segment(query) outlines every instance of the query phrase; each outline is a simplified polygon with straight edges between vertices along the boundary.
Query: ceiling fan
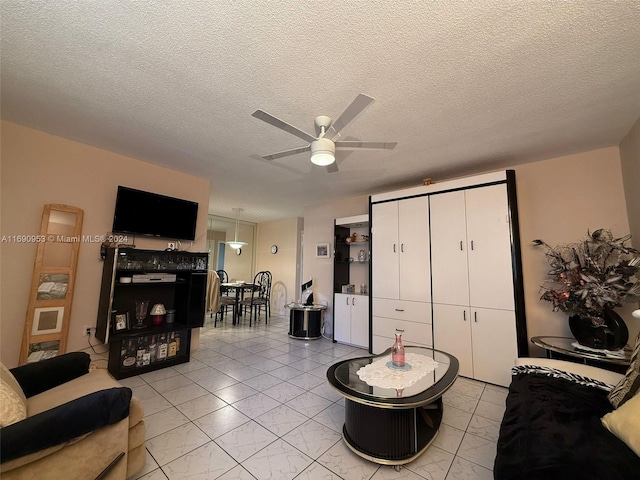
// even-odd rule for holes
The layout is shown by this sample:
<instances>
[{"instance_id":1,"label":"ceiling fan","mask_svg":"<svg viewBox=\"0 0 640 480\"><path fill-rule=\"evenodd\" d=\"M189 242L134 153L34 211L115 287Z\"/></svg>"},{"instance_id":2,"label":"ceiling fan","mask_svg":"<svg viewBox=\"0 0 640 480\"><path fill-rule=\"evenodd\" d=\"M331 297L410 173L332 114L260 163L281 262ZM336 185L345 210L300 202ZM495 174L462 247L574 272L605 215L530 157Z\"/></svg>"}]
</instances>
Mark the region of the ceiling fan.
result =
<instances>
[{"instance_id":1,"label":"ceiling fan","mask_svg":"<svg viewBox=\"0 0 640 480\"><path fill-rule=\"evenodd\" d=\"M252 116L294 135L308 142L307 146L287 150L261 157L267 160L272 160L304 152L311 151L311 162L320 166L325 166L328 172L337 172L338 168L335 162L335 151L343 149L394 149L398 142L369 142L337 140L341 135L341 131L348 125L369 106L374 102L373 98L363 94L359 94L334 123L329 116L319 116L315 118L316 137L262 110L256 110Z\"/></svg>"}]
</instances>

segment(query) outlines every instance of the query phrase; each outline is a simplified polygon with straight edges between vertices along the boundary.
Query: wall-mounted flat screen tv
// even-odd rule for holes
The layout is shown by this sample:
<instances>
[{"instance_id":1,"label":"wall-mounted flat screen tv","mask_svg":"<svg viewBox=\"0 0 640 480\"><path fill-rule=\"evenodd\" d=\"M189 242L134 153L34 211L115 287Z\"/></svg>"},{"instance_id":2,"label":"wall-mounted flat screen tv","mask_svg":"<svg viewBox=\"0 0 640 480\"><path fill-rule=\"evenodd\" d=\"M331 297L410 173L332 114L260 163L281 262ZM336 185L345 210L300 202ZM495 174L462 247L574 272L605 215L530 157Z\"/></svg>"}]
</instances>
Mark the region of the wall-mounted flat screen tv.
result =
<instances>
[{"instance_id":1,"label":"wall-mounted flat screen tv","mask_svg":"<svg viewBox=\"0 0 640 480\"><path fill-rule=\"evenodd\" d=\"M112 231L114 232L181 240L195 240L195 235L198 207L198 203L181 199L143 191L122 186L118 187Z\"/></svg>"}]
</instances>

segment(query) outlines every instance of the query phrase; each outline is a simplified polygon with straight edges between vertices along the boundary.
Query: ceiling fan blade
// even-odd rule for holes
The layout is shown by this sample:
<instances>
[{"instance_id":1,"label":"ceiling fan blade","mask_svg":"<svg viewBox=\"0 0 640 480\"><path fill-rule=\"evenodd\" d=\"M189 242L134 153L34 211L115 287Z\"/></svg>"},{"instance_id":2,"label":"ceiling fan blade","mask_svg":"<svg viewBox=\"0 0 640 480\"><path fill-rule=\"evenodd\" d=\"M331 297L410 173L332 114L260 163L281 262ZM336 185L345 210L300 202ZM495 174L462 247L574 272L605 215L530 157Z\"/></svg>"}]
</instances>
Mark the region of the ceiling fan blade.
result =
<instances>
[{"instance_id":1,"label":"ceiling fan blade","mask_svg":"<svg viewBox=\"0 0 640 480\"><path fill-rule=\"evenodd\" d=\"M346 127L350 123L370 105L374 102L373 98L361 93L354 100L339 117L329 128L325 133L324 138L333 138L340 133L342 129Z\"/></svg>"},{"instance_id":2,"label":"ceiling fan blade","mask_svg":"<svg viewBox=\"0 0 640 480\"><path fill-rule=\"evenodd\" d=\"M283 121L272 115L261 110L257 110L251 115L254 117L285 131L294 135L310 143L317 139L317 138L301 130L294 126Z\"/></svg>"},{"instance_id":3,"label":"ceiling fan blade","mask_svg":"<svg viewBox=\"0 0 640 480\"><path fill-rule=\"evenodd\" d=\"M393 149L397 146L397 142L372 142L350 141L336 141L335 145L337 149L342 148L352 148L375 149Z\"/></svg>"},{"instance_id":4,"label":"ceiling fan blade","mask_svg":"<svg viewBox=\"0 0 640 480\"><path fill-rule=\"evenodd\" d=\"M273 160L300 153L310 151L310 145L305 146L307 147L302 147L291 149L276 153L268 155L261 157L267 160Z\"/></svg>"}]
</instances>

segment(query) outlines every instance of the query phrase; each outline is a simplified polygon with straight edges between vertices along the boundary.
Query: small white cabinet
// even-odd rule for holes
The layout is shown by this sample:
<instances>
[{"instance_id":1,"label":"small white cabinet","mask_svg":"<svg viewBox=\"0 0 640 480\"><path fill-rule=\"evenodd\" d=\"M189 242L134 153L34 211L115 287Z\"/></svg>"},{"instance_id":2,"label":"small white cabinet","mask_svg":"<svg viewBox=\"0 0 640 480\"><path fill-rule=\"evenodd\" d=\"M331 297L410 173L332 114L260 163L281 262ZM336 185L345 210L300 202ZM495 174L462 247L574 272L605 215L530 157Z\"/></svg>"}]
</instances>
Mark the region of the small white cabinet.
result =
<instances>
[{"instance_id":1,"label":"small white cabinet","mask_svg":"<svg viewBox=\"0 0 640 480\"><path fill-rule=\"evenodd\" d=\"M491 309L476 308L454 305L437 304L433 303L434 327L434 347L452 354L459 360L459 375L508 387L511 379L511 367L518 355L517 350L515 313L511 311Z\"/></svg>"},{"instance_id":2,"label":"small white cabinet","mask_svg":"<svg viewBox=\"0 0 640 480\"><path fill-rule=\"evenodd\" d=\"M334 301L334 339L335 341L365 348L369 348L369 298L365 295L343 294L335 294Z\"/></svg>"}]
</instances>

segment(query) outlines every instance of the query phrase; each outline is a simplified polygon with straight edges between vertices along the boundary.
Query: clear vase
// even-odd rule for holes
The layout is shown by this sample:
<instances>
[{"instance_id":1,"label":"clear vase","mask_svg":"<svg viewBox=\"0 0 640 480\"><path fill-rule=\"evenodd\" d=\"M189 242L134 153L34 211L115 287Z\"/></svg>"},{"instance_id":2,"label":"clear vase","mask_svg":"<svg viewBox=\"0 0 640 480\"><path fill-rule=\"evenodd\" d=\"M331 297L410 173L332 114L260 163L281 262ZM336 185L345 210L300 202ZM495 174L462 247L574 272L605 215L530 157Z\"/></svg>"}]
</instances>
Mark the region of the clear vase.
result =
<instances>
[{"instance_id":1,"label":"clear vase","mask_svg":"<svg viewBox=\"0 0 640 480\"><path fill-rule=\"evenodd\" d=\"M392 347L392 362L393 366L401 368L405 366L405 350L404 346L402 342L402 336L403 330L396 329L395 337L395 341Z\"/></svg>"}]
</instances>

